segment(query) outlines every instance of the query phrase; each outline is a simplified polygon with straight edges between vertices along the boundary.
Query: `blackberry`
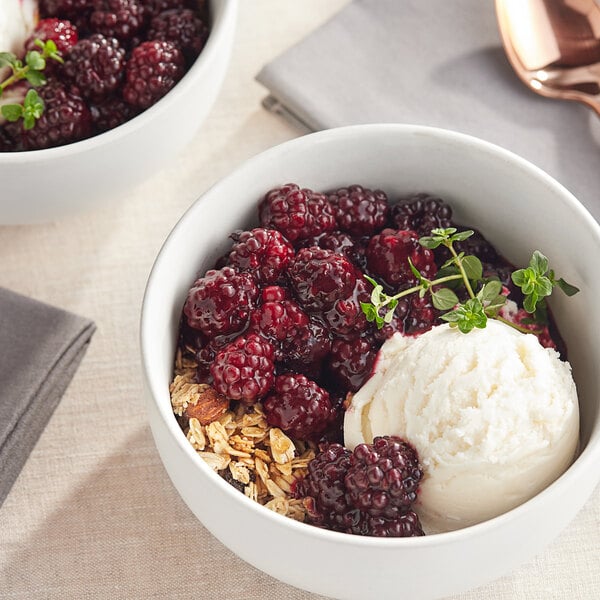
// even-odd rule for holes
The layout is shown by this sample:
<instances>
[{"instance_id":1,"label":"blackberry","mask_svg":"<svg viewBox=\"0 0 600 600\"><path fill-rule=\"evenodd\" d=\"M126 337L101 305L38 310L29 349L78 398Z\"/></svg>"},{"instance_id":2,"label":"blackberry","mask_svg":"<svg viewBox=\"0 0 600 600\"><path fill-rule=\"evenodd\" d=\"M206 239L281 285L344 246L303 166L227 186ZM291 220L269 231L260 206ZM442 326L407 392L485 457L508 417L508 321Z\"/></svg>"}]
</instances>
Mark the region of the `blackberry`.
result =
<instances>
[{"instance_id":1,"label":"blackberry","mask_svg":"<svg viewBox=\"0 0 600 600\"><path fill-rule=\"evenodd\" d=\"M249 331L259 334L273 344L275 351L275 361L283 361L288 357L283 349L301 343L305 330L309 323L309 317L296 302L287 299L275 300L265 300L265 295L268 299L274 295L273 288L266 288L267 292L263 294L263 303L250 314Z\"/></svg>"},{"instance_id":2,"label":"blackberry","mask_svg":"<svg viewBox=\"0 0 600 600\"><path fill-rule=\"evenodd\" d=\"M336 531L345 531L350 523L360 518L359 511L349 504L344 483L344 479L350 464L351 452L340 444L336 443L320 444L320 451L314 459L308 463L308 475L296 485L295 494L296 498L302 498L307 511L308 520L311 524Z\"/></svg>"},{"instance_id":3,"label":"blackberry","mask_svg":"<svg viewBox=\"0 0 600 600\"><path fill-rule=\"evenodd\" d=\"M339 229L355 236L371 236L385 227L388 217L389 207L387 195L383 191L366 189L359 185L353 185L346 188L341 188L327 196L332 207Z\"/></svg>"},{"instance_id":4,"label":"blackberry","mask_svg":"<svg viewBox=\"0 0 600 600\"><path fill-rule=\"evenodd\" d=\"M209 31L207 26L192 9L173 9L162 12L152 19L147 35L147 39L168 41L174 43L182 52L188 64L192 63L200 53L207 40Z\"/></svg>"},{"instance_id":5,"label":"blackberry","mask_svg":"<svg viewBox=\"0 0 600 600\"><path fill-rule=\"evenodd\" d=\"M263 403L264 412L268 423L272 426L278 427L291 436L300 439L313 439L327 428L333 416L333 411L328 392L319 386L315 382L300 374L284 374L276 377L273 387Z\"/></svg>"},{"instance_id":6,"label":"blackberry","mask_svg":"<svg viewBox=\"0 0 600 600\"><path fill-rule=\"evenodd\" d=\"M367 289L367 285L365 280L361 278L357 278L356 282L351 294L344 298L341 298L335 301L332 307L322 312L319 316L333 335L344 337L355 337L364 333L370 328L363 311L361 307L361 302L370 302L370 295Z\"/></svg>"},{"instance_id":7,"label":"blackberry","mask_svg":"<svg viewBox=\"0 0 600 600\"><path fill-rule=\"evenodd\" d=\"M63 57L67 54L70 49L77 43L79 38L76 27L69 20L54 18L47 18L39 21L35 29L26 42L26 50L41 50L34 42L37 38L43 41L52 40ZM56 65L60 64L50 58L46 65L46 72L51 65Z\"/></svg>"},{"instance_id":8,"label":"blackberry","mask_svg":"<svg viewBox=\"0 0 600 600\"><path fill-rule=\"evenodd\" d=\"M99 133L113 129L125 122L130 120L140 112L137 109L129 104L119 97L114 95L109 95L99 100L91 102L89 106L95 130Z\"/></svg>"},{"instance_id":9,"label":"blackberry","mask_svg":"<svg viewBox=\"0 0 600 600\"><path fill-rule=\"evenodd\" d=\"M331 206L324 195L316 193L307 189L301 189L295 184L287 184L282 187L269 191L259 205L259 217L262 227L278 229L293 245L306 239L335 229L336 223Z\"/></svg>"},{"instance_id":10,"label":"blackberry","mask_svg":"<svg viewBox=\"0 0 600 600\"><path fill-rule=\"evenodd\" d=\"M375 328L373 330L373 337L377 342L382 343L391 337L394 333L398 332L403 333L405 330L405 320L409 312L410 306L410 297L399 298L398 304L395 308L391 323L385 323L381 329Z\"/></svg>"},{"instance_id":11,"label":"blackberry","mask_svg":"<svg viewBox=\"0 0 600 600\"><path fill-rule=\"evenodd\" d=\"M122 91L124 99L129 103L139 108L146 109L155 103L161 98L180 80L184 73L184 59L179 49L170 42L158 41L145 41L134 48L129 59L126 64L125 77L125 83Z\"/></svg>"},{"instance_id":12,"label":"blackberry","mask_svg":"<svg viewBox=\"0 0 600 600\"><path fill-rule=\"evenodd\" d=\"M92 0L92 5L93 9L89 18L90 27L94 32L99 33L107 37L112 37L116 38L123 43L130 41L141 29L144 24L144 12L138 0Z\"/></svg>"},{"instance_id":13,"label":"blackberry","mask_svg":"<svg viewBox=\"0 0 600 600\"><path fill-rule=\"evenodd\" d=\"M147 20L149 21L161 13L168 10L189 8L199 10L199 12L205 11L206 0L140 0L144 10Z\"/></svg>"},{"instance_id":14,"label":"blackberry","mask_svg":"<svg viewBox=\"0 0 600 600\"><path fill-rule=\"evenodd\" d=\"M416 451L410 444L395 436L379 436L374 438L373 444L360 444L354 449L350 466L344 480L347 491L353 505L373 517L395 518L408 511L416 499L418 486L422 477L422 472Z\"/></svg>"},{"instance_id":15,"label":"blackberry","mask_svg":"<svg viewBox=\"0 0 600 600\"><path fill-rule=\"evenodd\" d=\"M27 130L22 130L21 135L25 150L42 149L67 144L84 139L92 134L92 123L89 109L76 88L70 88L56 81L50 81L39 89L38 93L44 103L44 111L40 119L38 119L34 128Z\"/></svg>"},{"instance_id":16,"label":"blackberry","mask_svg":"<svg viewBox=\"0 0 600 600\"><path fill-rule=\"evenodd\" d=\"M294 255L294 249L278 230L255 228L250 231L236 232L230 237L234 240L234 244L229 255L228 263L242 271L248 271L252 273L259 284L274 284L279 280Z\"/></svg>"},{"instance_id":17,"label":"blackberry","mask_svg":"<svg viewBox=\"0 0 600 600\"><path fill-rule=\"evenodd\" d=\"M437 228L446 228L452 226L451 222L452 212L451 207L440 198L426 193L416 193L392 206L392 218L398 230L411 230L416 232L419 237L430 235L432 229Z\"/></svg>"},{"instance_id":18,"label":"blackberry","mask_svg":"<svg viewBox=\"0 0 600 600\"><path fill-rule=\"evenodd\" d=\"M409 257L413 264L421 273L425 277L429 279L433 277L437 271L433 252L419 244L418 235L412 230L402 230L384 229L381 233L372 237L366 251L368 269L375 278L379 278L393 290L409 287L416 283L416 279L410 268L408 261Z\"/></svg>"},{"instance_id":19,"label":"blackberry","mask_svg":"<svg viewBox=\"0 0 600 600\"><path fill-rule=\"evenodd\" d=\"M320 445L320 451L308 466L308 474L295 485L294 492L295 497L303 499L303 503L307 511L307 521L316 526L340 532L366 536L391 537L407 537L424 535L418 516L409 508L403 511L396 511L395 517L374 516L356 506L353 502L346 483L354 459L352 452L337 443L325 443Z\"/></svg>"},{"instance_id":20,"label":"blackberry","mask_svg":"<svg viewBox=\"0 0 600 600\"><path fill-rule=\"evenodd\" d=\"M321 373L323 361L331 349L331 338L328 332L323 326L312 319L310 319L307 327L297 330L296 335L288 337L281 345L282 368L287 371L300 372L314 379L318 378Z\"/></svg>"},{"instance_id":21,"label":"blackberry","mask_svg":"<svg viewBox=\"0 0 600 600\"><path fill-rule=\"evenodd\" d=\"M347 298L352 292L356 284L358 273L355 267L343 256L332 251L314 247L300 249L287 271L293 289L301 305L310 311L322 311L333 307L336 301Z\"/></svg>"},{"instance_id":22,"label":"blackberry","mask_svg":"<svg viewBox=\"0 0 600 600\"><path fill-rule=\"evenodd\" d=\"M0 125L0 152L8 152L15 151L19 150L19 146L18 141L19 135L16 140L11 134L8 128L4 126Z\"/></svg>"},{"instance_id":23,"label":"blackberry","mask_svg":"<svg viewBox=\"0 0 600 600\"><path fill-rule=\"evenodd\" d=\"M419 335L431 329L437 320L438 313L431 303L430 298L426 296L420 298L417 293L410 296L409 305L409 311L404 320L404 333L408 335Z\"/></svg>"},{"instance_id":24,"label":"blackberry","mask_svg":"<svg viewBox=\"0 0 600 600\"><path fill-rule=\"evenodd\" d=\"M390 519L379 517L367 517L365 527L365 535L369 535L377 537L416 537L425 535L418 516L414 511L410 510L405 513L398 515L396 518Z\"/></svg>"},{"instance_id":25,"label":"blackberry","mask_svg":"<svg viewBox=\"0 0 600 600\"><path fill-rule=\"evenodd\" d=\"M348 340L338 339L333 341L330 355L327 359L327 373L337 386L345 390L357 392L370 375L375 361L377 350L366 338Z\"/></svg>"},{"instance_id":26,"label":"blackberry","mask_svg":"<svg viewBox=\"0 0 600 600\"><path fill-rule=\"evenodd\" d=\"M482 262L493 263L499 262L500 258L495 249L478 230L473 230L474 234L465 240L455 244L456 251L477 256ZM460 230L466 229L464 227L457 228Z\"/></svg>"},{"instance_id":27,"label":"blackberry","mask_svg":"<svg viewBox=\"0 0 600 600\"><path fill-rule=\"evenodd\" d=\"M219 270L208 270L204 276L196 281L188 293L184 308L188 323L192 327L199 330L209 338L219 335L227 335L241 332L246 328L250 314L255 306L258 295L258 289L252 276L247 273L239 273L231 267L225 267Z\"/></svg>"},{"instance_id":28,"label":"blackberry","mask_svg":"<svg viewBox=\"0 0 600 600\"><path fill-rule=\"evenodd\" d=\"M63 67L65 74L82 92L87 98L100 98L112 93L120 86L125 62L125 50L121 48L118 41L114 38L108 38L100 34L93 34L88 38L82 39L74 45L67 55Z\"/></svg>"},{"instance_id":29,"label":"blackberry","mask_svg":"<svg viewBox=\"0 0 600 600\"><path fill-rule=\"evenodd\" d=\"M274 377L273 348L271 344L256 334L249 334L245 336L241 336L218 352L210 367L214 388L221 394L231 399L240 401L245 404L251 404L262 398L272 386Z\"/></svg>"},{"instance_id":30,"label":"blackberry","mask_svg":"<svg viewBox=\"0 0 600 600\"><path fill-rule=\"evenodd\" d=\"M63 18L68 17L79 12L84 12L90 9L91 0L40 0L40 14L43 18L52 17L56 17Z\"/></svg>"},{"instance_id":31,"label":"blackberry","mask_svg":"<svg viewBox=\"0 0 600 600\"><path fill-rule=\"evenodd\" d=\"M356 238L345 232L337 231L328 232L321 235L310 238L302 242L301 247L306 247L317 246L321 248L331 250L336 253L344 255L348 260L357 266L362 271L366 265L365 252L366 246L365 239L368 243L368 238Z\"/></svg>"}]
</instances>

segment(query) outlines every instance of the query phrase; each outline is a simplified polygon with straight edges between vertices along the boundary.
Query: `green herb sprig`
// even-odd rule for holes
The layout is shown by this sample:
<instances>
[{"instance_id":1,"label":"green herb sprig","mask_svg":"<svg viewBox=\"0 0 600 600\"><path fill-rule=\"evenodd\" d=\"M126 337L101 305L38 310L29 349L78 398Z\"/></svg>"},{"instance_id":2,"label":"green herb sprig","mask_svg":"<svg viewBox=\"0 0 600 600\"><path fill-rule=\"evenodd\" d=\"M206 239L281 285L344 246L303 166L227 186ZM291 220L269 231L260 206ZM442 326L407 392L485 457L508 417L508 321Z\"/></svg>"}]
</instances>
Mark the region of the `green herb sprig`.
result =
<instances>
[{"instance_id":1,"label":"green herb sprig","mask_svg":"<svg viewBox=\"0 0 600 600\"><path fill-rule=\"evenodd\" d=\"M44 41L36 39L34 43L40 50L31 50L27 52L23 62L15 54L8 52L0 52L0 67L7 67L11 68L11 74L0 83L0 99L5 89L19 81L26 80L35 88L46 84L46 78L43 72L49 59L63 64L63 60L53 40ZM7 120L13 122L23 119L23 128L32 129L38 119L43 115L44 103L35 89L29 89L22 104L8 104L1 107L0 111Z\"/></svg>"},{"instance_id":2,"label":"green herb sprig","mask_svg":"<svg viewBox=\"0 0 600 600\"><path fill-rule=\"evenodd\" d=\"M531 330L502 318L498 313L508 299L502 293L502 283L496 279L483 277L483 268L479 257L456 251L454 244L467 239L475 233L471 230L458 232L456 228L438 228L431 231L431 235L420 238L419 243L426 248L434 249L444 245L452 255L440 268L435 279L431 280L424 277L409 259L409 265L417 284L392 296L386 294L382 285L370 277L364 276L373 286L369 303L362 302L361 307L368 321L373 322L380 328L392 321L399 299L417 292L421 298L429 293L434 307L445 312L439 317L465 334L476 328L485 328L490 317L504 322L520 331L530 333ZM524 310L533 315L532 322L544 323L546 315L545 298L551 294L554 287L558 287L571 297L580 290L561 279L557 279L553 271L549 269L548 259L536 249L527 268L514 271L511 276L513 282L522 290L524 297ZM469 298L462 303L450 286L463 285Z\"/></svg>"}]
</instances>

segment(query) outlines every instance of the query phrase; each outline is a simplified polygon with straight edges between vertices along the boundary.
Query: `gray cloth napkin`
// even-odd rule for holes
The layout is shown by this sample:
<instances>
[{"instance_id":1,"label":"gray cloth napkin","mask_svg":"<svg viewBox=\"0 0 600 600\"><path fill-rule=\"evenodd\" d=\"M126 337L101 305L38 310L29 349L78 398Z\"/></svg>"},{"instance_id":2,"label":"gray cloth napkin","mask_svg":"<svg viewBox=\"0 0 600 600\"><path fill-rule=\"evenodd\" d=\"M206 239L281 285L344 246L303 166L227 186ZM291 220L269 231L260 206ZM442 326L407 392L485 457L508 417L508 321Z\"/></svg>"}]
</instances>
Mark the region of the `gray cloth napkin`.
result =
<instances>
[{"instance_id":1,"label":"gray cloth napkin","mask_svg":"<svg viewBox=\"0 0 600 600\"><path fill-rule=\"evenodd\" d=\"M51 416L74 374L92 337L95 327L91 321L4 289L0 287L0 506L5 499L31 451Z\"/></svg>"},{"instance_id":2,"label":"gray cloth napkin","mask_svg":"<svg viewBox=\"0 0 600 600\"><path fill-rule=\"evenodd\" d=\"M263 68L256 78L271 92L264 105L269 109L286 115L312 131L357 123L394 122L438 126L474 135L509 149L542 168L575 194L596 218L600 218L600 121L597 115L579 103L542 98L526 88L512 70L505 56L498 31L493 2L476 0L355 0L323 26Z\"/></svg>"}]
</instances>

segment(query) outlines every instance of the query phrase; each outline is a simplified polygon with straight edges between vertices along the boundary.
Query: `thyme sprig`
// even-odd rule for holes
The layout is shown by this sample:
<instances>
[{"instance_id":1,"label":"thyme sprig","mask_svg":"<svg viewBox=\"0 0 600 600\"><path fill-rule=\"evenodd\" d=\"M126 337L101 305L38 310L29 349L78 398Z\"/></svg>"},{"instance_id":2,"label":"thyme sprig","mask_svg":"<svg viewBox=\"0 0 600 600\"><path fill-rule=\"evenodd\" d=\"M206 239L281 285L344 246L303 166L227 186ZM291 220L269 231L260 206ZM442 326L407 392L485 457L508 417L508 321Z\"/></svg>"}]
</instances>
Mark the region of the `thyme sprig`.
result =
<instances>
[{"instance_id":1,"label":"thyme sprig","mask_svg":"<svg viewBox=\"0 0 600 600\"><path fill-rule=\"evenodd\" d=\"M497 278L483 278L483 267L479 258L456 250L454 243L464 241L474 234L473 230L459 231L453 227L432 229L431 235L420 238L420 245L432 250L442 246L447 248L451 256L440 268L435 279L427 279L408 258L409 265L417 284L393 295L386 294L382 285L368 276L364 276L373 287L369 302L362 302L361 307L368 321L373 322L380 328L391 321L400 298L416 293L421 297L430 294L433 307L445 312L439 317L465 334L476 328L485 328L490 317L499 320L521 331L529 334L532 330L505 319L498 314L508 299L502 292L502 284ZM514 271L511 276L513 283L522 289L524 297L523 309L533 315L532 322L543 323L546 315L545 300L557 286L570 297L580 290L561 278L557 279L553 271L549 269L548 260L542 253L535 250L527 268ZM469 297L462 303L453 289L445 285L450 283L455 286L457 282L464 287Z\"/></svg>"},{"instance_id":2,"label":"thyme sprig","mask_svg":"<svg viewBox=\"0 0 600 600\"><path fill-rule=\"evenodd\" d=\"M23 119L23 129L32 129L38 119L42 116L44 109L44 103L34 88L46 84L46 78L44 72L49 59L62 63L63 60L53 40L43 41L37 38L34 43L41 50L31 50L27 52L23 62L15 54L8 52L0 52L0 68L9 67L11 71L10 75L0 83L0 99L7 88L23 80L27 80L33 88L28 90L22 104L17 103L3 105L0 109L1 114L9 121L13 122Z\"/></svg>"}]
</instances>

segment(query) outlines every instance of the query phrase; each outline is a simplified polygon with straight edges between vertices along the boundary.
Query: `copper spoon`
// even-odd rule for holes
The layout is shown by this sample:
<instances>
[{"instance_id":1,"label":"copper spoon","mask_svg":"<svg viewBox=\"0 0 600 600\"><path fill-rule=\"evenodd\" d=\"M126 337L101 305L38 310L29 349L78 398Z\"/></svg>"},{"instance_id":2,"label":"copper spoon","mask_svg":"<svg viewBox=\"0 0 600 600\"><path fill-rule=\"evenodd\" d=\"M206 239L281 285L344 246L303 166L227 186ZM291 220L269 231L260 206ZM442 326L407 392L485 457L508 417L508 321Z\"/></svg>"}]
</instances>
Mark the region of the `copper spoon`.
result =
<instances>
[{"instance_id":1,"label":"copper spoon","mask_svg":"<svg viewBox=\"0 0 600 600\"><path fill-rule=\"evenodd\" d=\"M496 11L500 32L506 53L513 68L521 80L535 92L548 97L579 101L589 106L600 115L600 7L596 0L496 0Z\"/></svg>"}]
</instances>

